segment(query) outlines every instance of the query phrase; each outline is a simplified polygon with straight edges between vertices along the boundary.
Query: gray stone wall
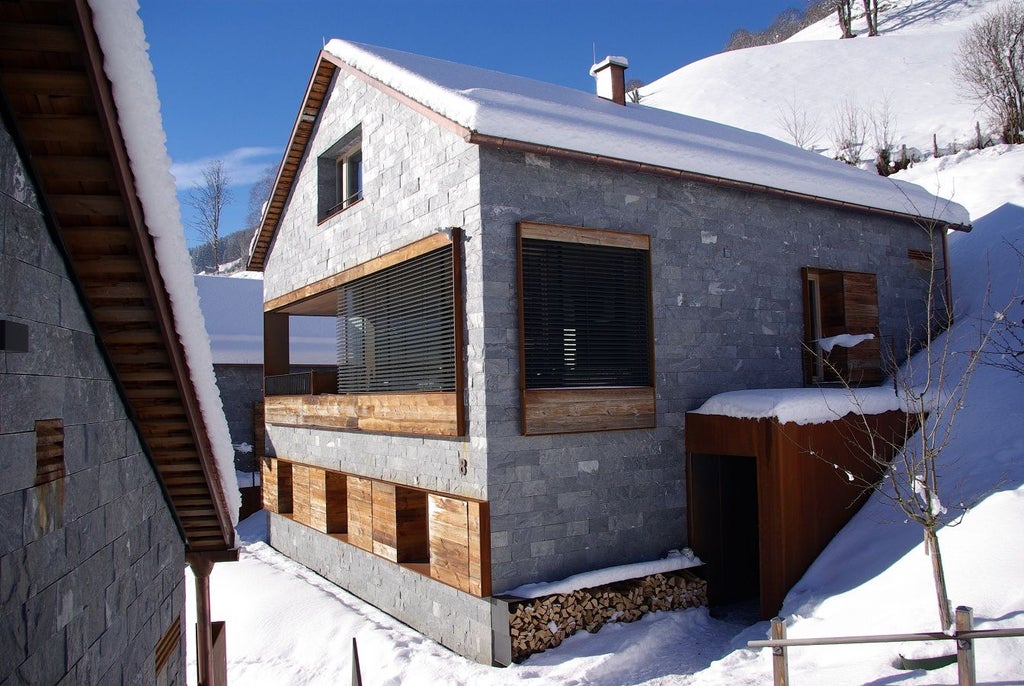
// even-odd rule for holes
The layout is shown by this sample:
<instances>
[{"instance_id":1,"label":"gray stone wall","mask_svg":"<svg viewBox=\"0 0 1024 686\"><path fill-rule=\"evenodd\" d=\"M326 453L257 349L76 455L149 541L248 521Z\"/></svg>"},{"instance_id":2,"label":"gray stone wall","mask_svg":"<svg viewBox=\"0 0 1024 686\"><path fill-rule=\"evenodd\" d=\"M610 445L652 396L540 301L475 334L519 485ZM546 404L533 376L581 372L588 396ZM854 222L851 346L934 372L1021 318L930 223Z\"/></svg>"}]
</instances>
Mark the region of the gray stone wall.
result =
<instances>
[{"instance_id":1,"label":"gray stone wall","mask_svg":"<svg viewBox=\"0 0 1024 686\"><path fill-rule=\"evenodd\" d=\"M154 649L161 636L184 611L184 544L108 371L64 263L47 230L34 193L6 128L0 132L0 318L28 325L29 352L0 352L0 684L155 684ZM62 419L66 476L45 486L35 487L36 449L35 420ZM184 683L184 639L179 650L166 667L167 683Z\"/></svg>"},{"instance_id":2,"label":"gray stone wall","mask_svg":"<svg viewBox=\"0 0 1024 686\"><path fill-rule=\"evenodd\" d=\"M264 299L269 300L409 244L448 227L461 227L468 238L464 244L465 271L479 273L480 255L478 147L465 143L460 137L353 76L339 70L327 98L266 261L264 273ZM466 279L465 293L468 384L468 437L454 440L430 440L422 438L301 429L267 425L268 454L336 470L479 499L486 499L486 448L482 396L477 380L482 370L483 284ZM363 201L317 224L317 158L357 126L361 126L363 161ZM458 470L462 458L468 466L465 476Z\"/></svg>"},{"instance_id":3,"label":"gray stone wall","mask_svg":"<svg viewBox=\"0 0 1024 686\"><path fill-rule=\"evenodd\" d=\"M929 249L928 233L914 223L808 203L541 156L481 149L482 244L484 259L481 271L466 276L471 281L485 277L485 369L485 386L492 536L493 584L496 592L527 582L562 577L584 570L663 556L668 549L686 545L683 415L714 394L735 389L802 386L803 311L800 269L805 266L877 273L882 334L903 347L908 312L921 311L925 282L907 255L907 248ZM657 429L523 438L519 433L515 223L522 220L650 234L653 288L657 414Z\"/></svg>"},{"instance_id":4,"label":"gray stone wall","mask_svg":"<svg viewBox=\"0 0 1024 686\"><path fill-rule=\"evenodd\" d=\"M491 608L489 600L475 597L434 581L427 577L278 515L270 514L270 542L273 547L364 600L382 609L403 622L462 655L486 664L491 663Z\"/></svg>"},{"instance_id":5,"label":"gray stone wall","mask_svg":"<svg viewBox=\"0 0 1024 686\"><path fill-rule=\"evenodd\" d=\"M253 418L254 405L263 401L263 376L262 365L215 364L214 369L217 386L219 390L232 444L235 446L234 460L237 471L259 472L259 466L252 448L247 452L239 448L242 444L255 445Z\"/></svg>"}]
</instances>

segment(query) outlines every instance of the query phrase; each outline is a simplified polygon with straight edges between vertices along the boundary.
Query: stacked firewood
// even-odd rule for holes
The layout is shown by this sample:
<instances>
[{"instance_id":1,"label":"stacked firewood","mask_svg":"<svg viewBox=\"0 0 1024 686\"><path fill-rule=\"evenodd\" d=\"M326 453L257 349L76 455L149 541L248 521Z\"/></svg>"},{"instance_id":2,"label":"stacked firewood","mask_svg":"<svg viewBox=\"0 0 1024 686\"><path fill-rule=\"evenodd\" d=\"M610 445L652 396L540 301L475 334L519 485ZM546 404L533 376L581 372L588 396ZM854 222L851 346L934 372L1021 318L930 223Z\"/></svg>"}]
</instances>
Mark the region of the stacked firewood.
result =
<instances>
[{"instance_id":1,"label":"stacked firewood","mask_svg":"<svg viewBox=\"0 0 1024 686\"><path fill-rule=\"evenodd\" d=\"M520 662L530 655L556 646L581 628L594 633L607 623L636 621L648 612L703 606L707 604L707 582L686 569L665 574L656 574L638 579L516 602L509 603L512 661Z\"/></svg>"}]
</instances>

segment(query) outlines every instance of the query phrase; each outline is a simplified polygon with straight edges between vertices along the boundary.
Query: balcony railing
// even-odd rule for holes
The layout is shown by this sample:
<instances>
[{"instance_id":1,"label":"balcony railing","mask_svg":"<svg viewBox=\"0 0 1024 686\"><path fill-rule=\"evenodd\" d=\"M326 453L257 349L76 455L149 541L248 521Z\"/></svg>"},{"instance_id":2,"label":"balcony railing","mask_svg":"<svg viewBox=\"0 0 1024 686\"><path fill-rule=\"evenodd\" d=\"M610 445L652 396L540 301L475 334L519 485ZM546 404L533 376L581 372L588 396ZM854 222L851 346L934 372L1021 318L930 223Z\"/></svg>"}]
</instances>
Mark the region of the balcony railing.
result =
<instances>
[{"instance_id":1,"label":"balcony railing","mask_svg":"<svg viewBox=\"0 0 1024 686\"><path fill-rule=\"evenodd\" d=\"M337 373L333 371L309 371L305 372L270 376L265 377L265 396L333 394L337 392Z\"/></svg>"}]
</instances>

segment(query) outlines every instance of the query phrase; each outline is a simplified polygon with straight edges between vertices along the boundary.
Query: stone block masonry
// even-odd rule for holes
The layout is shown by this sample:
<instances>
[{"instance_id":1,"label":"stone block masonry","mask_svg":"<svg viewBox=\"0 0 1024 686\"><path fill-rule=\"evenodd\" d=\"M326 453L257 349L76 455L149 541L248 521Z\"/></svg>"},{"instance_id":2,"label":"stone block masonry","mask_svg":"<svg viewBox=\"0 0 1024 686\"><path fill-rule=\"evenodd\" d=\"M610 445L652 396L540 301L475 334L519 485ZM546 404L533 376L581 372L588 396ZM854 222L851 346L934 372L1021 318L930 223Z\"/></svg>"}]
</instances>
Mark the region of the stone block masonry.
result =
<instances>
[{"instance_id":1,"label":"stone block masonry","mask_svg":"<svg viewBox=\"0 0 1024 686\"><path fill-rule=\"evenodd\" d=\"M28 175L6 127L0 132L0 318L27 326L29 338L28 352L0 352L0 681L3 686L30 683L67 685L185 683L184 647L169 652L158 676L153 654L161 636L174 631L184 605L184 543L104 359L61 253L51 238ZM52 481L38 484L39 426L60 427L62 439L51 444L62 452L46 454L64 464Z\"/></svg>"}]
</instances>

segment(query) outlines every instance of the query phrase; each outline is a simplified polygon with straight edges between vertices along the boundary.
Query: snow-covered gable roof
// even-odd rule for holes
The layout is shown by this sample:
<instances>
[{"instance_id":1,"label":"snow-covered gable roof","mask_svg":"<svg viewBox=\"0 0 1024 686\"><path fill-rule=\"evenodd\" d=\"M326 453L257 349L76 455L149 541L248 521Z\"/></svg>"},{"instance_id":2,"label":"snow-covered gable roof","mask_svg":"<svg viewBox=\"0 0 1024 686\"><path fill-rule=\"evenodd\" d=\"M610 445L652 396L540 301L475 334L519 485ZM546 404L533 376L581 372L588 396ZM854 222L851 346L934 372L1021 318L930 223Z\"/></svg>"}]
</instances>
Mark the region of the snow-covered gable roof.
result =
<instances>
[{"instance_id":1,"label":"snow-covered gable roof","mask_svg":"<svg viewBox=\"0 0 1024 686\"><path fill-rule=\"evenodd\" d=\"M969 215L962 206L934 196L916 185L887 179L768 137L701 119L632 103L623 106L582 91L512 75L395 50L334 39L325 46L317 71L325 61L367 77L370 82L417 104L456 125L469 142L510 148L522 143L552 155L562 151L588 156L593 162L615 164L638 171L675 172L713 182L748 185L752 190L779 191L812 199L917 218L936 219L961 228L969 224ZM311 88L306 97L316 99L314 111L319 108L325 92ZM250 268L261 268L263 254L257 250ZM286 172L278 180L288 186L290 179ZM301 114L308 115L311 109L304 106ZM272 233L273 225L262 228Z\"/></svg>"},{"instance_id":2,"label":"snow-covered gable roof","mask_svg":"<svg viewBox=\"0 0 1024 686\"><path fill-rule=\"evenodd\" d=\"M33 11L5 13L2 19L4 35L19 37L0 52L0 80L46 202L47 215L60 235L75 281L126 403L130 406L146 452L158 475L190 553L231 553L240 498L234 472L233 451L213 373L208 343L192 277L160 115L156 86L137 3L133 0L85 0L47 3L44 24ZM24 78L17 88L10 88L5 76L17 72ZM69 92L53 83L76 84Z\"/></svg>"}]
</instances>

